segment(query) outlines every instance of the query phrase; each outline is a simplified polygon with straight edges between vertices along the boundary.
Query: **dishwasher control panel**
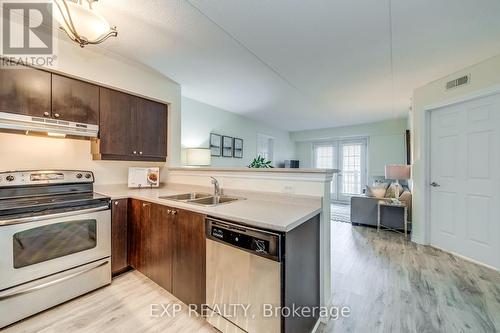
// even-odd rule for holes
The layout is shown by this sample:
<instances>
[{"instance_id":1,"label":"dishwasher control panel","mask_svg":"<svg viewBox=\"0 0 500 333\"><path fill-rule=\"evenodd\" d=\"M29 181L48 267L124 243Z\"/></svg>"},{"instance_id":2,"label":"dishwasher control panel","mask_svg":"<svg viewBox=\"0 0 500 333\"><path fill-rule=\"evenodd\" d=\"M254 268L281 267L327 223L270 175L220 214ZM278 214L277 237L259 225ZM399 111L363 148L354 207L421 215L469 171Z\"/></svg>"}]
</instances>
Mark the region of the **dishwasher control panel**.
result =
<instances>
[{"instance_id":1,"label":"dishwasher control panel","mask_svg":"<svg viewBox=\"0 0 500 333\"><path fill-rule=\"evenodd\" d=\"M247 227L224 221L207 218L207 238L230 245L242 250L277 261L280 261L280 245L281 235L279 234L253 228Z\"/></svg>"}]
</instances>

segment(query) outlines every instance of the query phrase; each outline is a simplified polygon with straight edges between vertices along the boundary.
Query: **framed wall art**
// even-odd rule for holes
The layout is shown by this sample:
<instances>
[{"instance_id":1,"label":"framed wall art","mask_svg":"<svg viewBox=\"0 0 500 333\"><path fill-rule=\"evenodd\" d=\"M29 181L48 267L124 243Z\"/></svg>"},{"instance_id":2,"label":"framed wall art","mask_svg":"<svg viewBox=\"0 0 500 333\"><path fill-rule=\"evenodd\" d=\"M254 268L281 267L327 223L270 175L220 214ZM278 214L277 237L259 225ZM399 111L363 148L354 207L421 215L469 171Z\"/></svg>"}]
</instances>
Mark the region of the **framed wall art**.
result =
<instances>
[{"instance_id":1,"label":"framed wall art","mask_svg":"<svg viewBox=\"0 0 500 333\"><path fill-rule=\"evenodd\" d=\"M243 158L243 139L238 138L234 138L234 142L233 157L238 158Z\"/></svg>"},{"instance_id":2,"label":"framed wall art","mask_svg":"<svg viewBox=\"0 0 500 333\"><path fill-rule=\"evenodd\" d=\"M221 156L222 154L222 136L214 133L211 133L210 136L210 144L211 156Z\"/></svg>"},{"instance_id":3,"label":"framed wall art","mask_svg":"<svg viewBox=\"0 0 500 333\"><path fill-rule=\"evenodd\" d=\"M233 139L232 137L224 136L222 138L222 156L225 157L233 157Z\"/></svg>"}]
</instances>

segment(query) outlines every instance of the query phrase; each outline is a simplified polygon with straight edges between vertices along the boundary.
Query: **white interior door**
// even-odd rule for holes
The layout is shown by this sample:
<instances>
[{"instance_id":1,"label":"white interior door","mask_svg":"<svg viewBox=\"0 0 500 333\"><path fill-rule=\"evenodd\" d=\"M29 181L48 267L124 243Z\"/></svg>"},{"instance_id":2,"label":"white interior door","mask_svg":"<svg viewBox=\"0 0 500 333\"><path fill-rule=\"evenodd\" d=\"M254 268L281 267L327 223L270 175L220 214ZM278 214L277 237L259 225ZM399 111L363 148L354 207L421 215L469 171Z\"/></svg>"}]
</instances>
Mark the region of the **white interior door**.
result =
<instances>
[{"instance_id":1,"label":"white interior door","mask_svg":"<svg viewBox=\"0 0 500 333\"><path fill-rule=\"evenodd\" d=\"M499 193L500 183L499 179L500 167L499 159L500 145L500 94L442 108L431 112L431 170L430 174L431 206L430 216L431 230L431 244L438 247L500 269L500 198Z\"/></svg>"}]
</instances>

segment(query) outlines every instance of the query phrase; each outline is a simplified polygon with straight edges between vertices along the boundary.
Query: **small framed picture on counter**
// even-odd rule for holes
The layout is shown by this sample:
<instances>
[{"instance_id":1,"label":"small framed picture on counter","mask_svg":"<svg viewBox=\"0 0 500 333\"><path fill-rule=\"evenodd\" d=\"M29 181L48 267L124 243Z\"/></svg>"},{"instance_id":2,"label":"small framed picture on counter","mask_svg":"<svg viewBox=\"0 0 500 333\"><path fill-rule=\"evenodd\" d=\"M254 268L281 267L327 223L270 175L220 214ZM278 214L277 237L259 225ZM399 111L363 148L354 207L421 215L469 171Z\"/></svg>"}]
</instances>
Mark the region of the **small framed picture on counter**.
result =
<instances>
[{"instance_id":1,"label":"small framed picture on counter","mask_svg":"<svg viewBox=\"0 0 500 333\"><path fill-rule=\"evenodd\" d=\"M210 144L211 156L221 156L222 142L222 136L214 133L211 133L210 136Z\"/></svg>"},{"instance_id":2,"label":"small framed picture on counter","mask_svg":"<svg viewBox=\"0 0 500 333\"><path fill-rule=\"evenodd\" d=\"M243 139L238 138L234 138L234 147L233 156L236 158L243 158Z\"/></svg>"},{"instance_id":3,"label":"small framed picture on counter","mask_svg":"<svg viewBox=\"0 0 500 333\"><path fill-rule=\"evenodd\" d=\"M233 139L232 137L224 136L222 138L222 156L225 157L232 157L233 155Z\"/></svg>"}]
</instances>

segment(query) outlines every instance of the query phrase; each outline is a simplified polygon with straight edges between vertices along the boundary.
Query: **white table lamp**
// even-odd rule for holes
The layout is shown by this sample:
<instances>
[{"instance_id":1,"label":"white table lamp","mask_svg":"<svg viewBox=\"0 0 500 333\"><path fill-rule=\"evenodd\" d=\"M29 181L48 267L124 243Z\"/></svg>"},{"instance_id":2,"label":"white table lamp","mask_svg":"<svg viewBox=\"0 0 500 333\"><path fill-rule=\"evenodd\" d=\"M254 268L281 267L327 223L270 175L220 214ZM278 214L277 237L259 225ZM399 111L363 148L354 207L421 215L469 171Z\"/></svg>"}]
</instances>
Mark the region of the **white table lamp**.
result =
<instances>
[{"instance_id":1,"label":"white table lamp","mask_svg":"<svg viewBox=\"0 0 500 333\"><path fill-rule=\"evenodd\" d=\"M395 196L397 199L396 193L399 194L399 186L400 188L399 180L405 180L410 179L411 175L411 167L408 165L402 165L390 164L385 166L385 178L388 179L394 180L396 181L395 185L396 187L395 192Z\"/></svg>"}]
</instances>

